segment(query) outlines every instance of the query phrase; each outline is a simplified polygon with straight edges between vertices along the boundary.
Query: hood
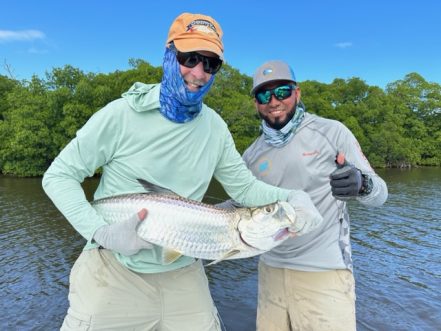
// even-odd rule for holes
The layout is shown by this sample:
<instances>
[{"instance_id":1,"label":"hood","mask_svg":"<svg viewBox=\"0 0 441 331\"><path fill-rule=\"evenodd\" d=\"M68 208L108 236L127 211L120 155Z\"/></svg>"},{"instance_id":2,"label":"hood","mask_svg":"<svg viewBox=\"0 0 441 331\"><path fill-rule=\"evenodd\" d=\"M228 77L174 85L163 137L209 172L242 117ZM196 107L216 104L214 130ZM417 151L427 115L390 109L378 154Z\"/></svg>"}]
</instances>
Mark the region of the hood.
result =
<instances>
[{"instance_id":1,"label":"hood","mask_svg":"<svg viewBox=\"0 0 441 331\"><path fill-rule=\"evenodd\" d=\"M148 111L160 108L159 97L160 88L160 84L145 84L140 82L136 82L128 91L122 94L122 98L126 100L132 109L138 112Z\"/></svg>"},{"instance_id":2,"label":"hood","mask_svg":"<svg viewBox=\"0 0 441 331\"><path fill-rule=\"evenodd\" d=\"M300 129L315 121L317 118L318 117L314 114L311 114L305 111L305 116L300 125L299 128Z\"/></svg>"}]
</instances>

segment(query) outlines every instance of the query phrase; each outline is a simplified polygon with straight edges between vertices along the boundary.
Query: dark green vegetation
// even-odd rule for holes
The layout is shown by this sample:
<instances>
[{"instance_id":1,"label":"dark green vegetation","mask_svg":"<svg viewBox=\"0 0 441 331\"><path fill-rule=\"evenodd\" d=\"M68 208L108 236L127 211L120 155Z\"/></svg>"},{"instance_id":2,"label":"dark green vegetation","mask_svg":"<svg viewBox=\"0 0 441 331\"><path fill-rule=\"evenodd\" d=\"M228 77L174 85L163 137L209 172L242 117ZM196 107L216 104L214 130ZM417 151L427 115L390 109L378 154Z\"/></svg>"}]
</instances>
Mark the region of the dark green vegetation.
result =
<instances>
[{"instance_id":1,"label":"dark green vegetation","mask_svg":"<svg viewBox=\"0 0 441 331\"><path fill-rule=\"evenodd\" d=\"M29 81L19 81L0 75L0 173L21 176L40 176L63 147L74 137L76 132L92 114L109 102L117 98L135 82L155 83L161 80L162 68L153 66L142 60L130 60L132 69L105 74L85 73L78 69L68 65L62 68L55 68L42 79L36 76ZM328 118L340 120L348 126L356 136L372 165L380 167L441 166L441 84L427 82L418 73L410 73L401 80L388 84L385 90L375 86L369 86L360 78L336 79L329 85L315 81L300 82L302 97L308 111ZM204 102L217 111L227 122L235 140L238 150L242 152L259 135L259 121L255 113L253 100L249 94L252 78L225 64L218 74L212 89Z\"/></svg>"}]
</instances>

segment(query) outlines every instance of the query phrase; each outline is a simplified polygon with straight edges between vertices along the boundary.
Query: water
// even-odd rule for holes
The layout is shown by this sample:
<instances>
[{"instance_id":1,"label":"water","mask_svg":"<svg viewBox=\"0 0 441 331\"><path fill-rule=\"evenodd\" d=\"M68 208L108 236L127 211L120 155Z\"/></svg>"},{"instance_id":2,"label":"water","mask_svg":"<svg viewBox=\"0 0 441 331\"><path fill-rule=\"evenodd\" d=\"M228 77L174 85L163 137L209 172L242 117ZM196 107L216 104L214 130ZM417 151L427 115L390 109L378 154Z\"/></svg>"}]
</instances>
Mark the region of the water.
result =
<instances>
[{"instance_id":1,"label":"water","mask_svg":"<svg viewBox=\"0 0 441 331\"><path fill-rule=\"evenodd\" d=\"M352 226L352 240L356 282L358 330L441 330L441 190L441 169L417 169L413 170L388 170L379 173L387 181L390 193L388 201L382 208L369 210L356 204L351 204ZM55 208L41 189L41 179L23 179L0 177L0 330L59 330L67 308L68 278L71 267L85 242ZM206 269L213 296L227 330L232 331L250 331L255 329L255 321L257 293L257 258L225 261ZM84 185L89 197L97 184L97 180L90 180ZM208 194L217 197L225 197L214 184Z\"/></svg>"}]
</instances>

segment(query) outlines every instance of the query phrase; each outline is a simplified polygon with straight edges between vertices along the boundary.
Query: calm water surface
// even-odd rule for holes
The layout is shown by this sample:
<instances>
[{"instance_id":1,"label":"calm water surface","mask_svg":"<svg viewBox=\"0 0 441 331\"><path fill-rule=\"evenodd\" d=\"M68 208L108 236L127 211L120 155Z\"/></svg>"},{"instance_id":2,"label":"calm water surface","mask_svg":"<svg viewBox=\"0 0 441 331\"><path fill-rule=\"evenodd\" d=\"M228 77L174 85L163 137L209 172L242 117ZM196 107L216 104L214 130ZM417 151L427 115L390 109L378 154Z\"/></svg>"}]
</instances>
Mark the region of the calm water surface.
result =
<instances>
[{"instance_id":1,"label":"calm water surface","mask_svg":"<svg viewBox=\"0 0 441 331\"><path fill-rule=\"evenodd\" d=\"M441 330L441 169L416 169L407 171L389 170L380 172L381 176L387 181L390 193L388 202L381 208L370 210L351 203L353 253L354 257L357 301L357 330ZM55 330L59 329L67 309L68 278L71 267L85 242L55 208L42 191L40 179L19 179L0 176L0 330ZM257 258L221 262L206 269L209 278L213 296L227 330L232 331L250 331L255 329L255 315L257 295ZM89 197L97 184L97 180L89 180L84 185ZM214 184L208 192L209 196L224 198L218 187Z\"/></svg>"}]
</instances>

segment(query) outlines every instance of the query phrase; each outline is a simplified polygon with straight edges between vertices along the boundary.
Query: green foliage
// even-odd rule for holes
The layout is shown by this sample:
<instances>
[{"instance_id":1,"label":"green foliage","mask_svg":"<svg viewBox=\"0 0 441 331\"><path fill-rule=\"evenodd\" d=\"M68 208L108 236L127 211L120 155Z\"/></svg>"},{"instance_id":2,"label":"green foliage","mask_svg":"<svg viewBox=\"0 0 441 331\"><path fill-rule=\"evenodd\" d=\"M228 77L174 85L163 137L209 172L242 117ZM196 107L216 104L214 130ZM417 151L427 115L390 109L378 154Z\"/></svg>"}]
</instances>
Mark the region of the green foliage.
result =
<instances>
[{"instance_id":1,"label":"green foliage","mask_svg":"<svg viewBox=\"0 0 441 331\"><path fill-rule=\"evenodd\" d=\"M35 77L29 83L23 86L18 86L6 95L6 103L9 107L4 113L4 121L0 129L0 136L2 142L0 146L0 162L3 174L12 174L20 176L34 176L41 175L48 165L47 155L54 154L50 152L51 146L50 131L46 124L48 118L47 105L47 91L44 82Z\"/></svg>"},{"instance_id":2,"label":"green foliage","mask_svg":"<svg viewBox=\"0 0 441 331\"><path fill-rule=\"evenodd\" d=\"M258 135L259 131L259 122L257 118L254 103L249 93L251 89L252 83L251 78L239 73L239 71L226 64L225 64L217 75L212 88L205 99L204 102L222 116L228 126L230 131L234 137L237 149L242 152L247 148Z\"/></svg>"},{"instance_id":3,"label":"green foliage","mask_svg":"<svg viewBox=\"0 0 441 331\"><path fill-rule=\"evenodd\" d=\"M75 135L77 130L98 110L110 102L118 98L136 82L154 83L161 82L162 68L152 66L141 59L130 59L131 69L107 74L86 73L69 65L59 68L55 68L42 79L34 76L30 81L17 81L0 75L0 173L21 176L40 176L60 151ZM308 112L343 122L355 135L372 165L378 167L441 166L441 85L427 81L416 73L410 73L401 80L390 83L385 90L367 84L359 78L335 79L330 85L314 81L301 82L302 98ZM240 152L244 151L259 134L260 121L256 113L254 102L250 94L252 78L225 64L217 75L214 83L204 102L216 111L226 122Z\"/></svg>"},{"instance_id":4,"label":"green foliage","mask_svg":"<svg viewBox=\"0 0 441 331\"><path fill-rule=\"evenodd\" d=\"M420 75L413 73L408 75L402 80L389 84L385 92L377 87L370 87L358 78L352 78L347 80L337 79L328 85L312 81L302 82L302 98L309 112L341 121L354 133L368 158L374 167L440 166L441 152L439 141L441 129L441 88L439 84L426 82Z\"/></svg>"},{"instance_id":5,"label":"green foliage","mask_svg":"<svg viewBox=\"0 0 441 331\"><path fill-rule=\"evenodd\" d=\"M6 95L10 92L17 86L18 86L19 82L16 81L8 78L5 76L0 75L0 124L3 119L4 121L4 115L3 115L7 108L7 105L5 101L6 99Z\"/></svg>"}]
</instances>

